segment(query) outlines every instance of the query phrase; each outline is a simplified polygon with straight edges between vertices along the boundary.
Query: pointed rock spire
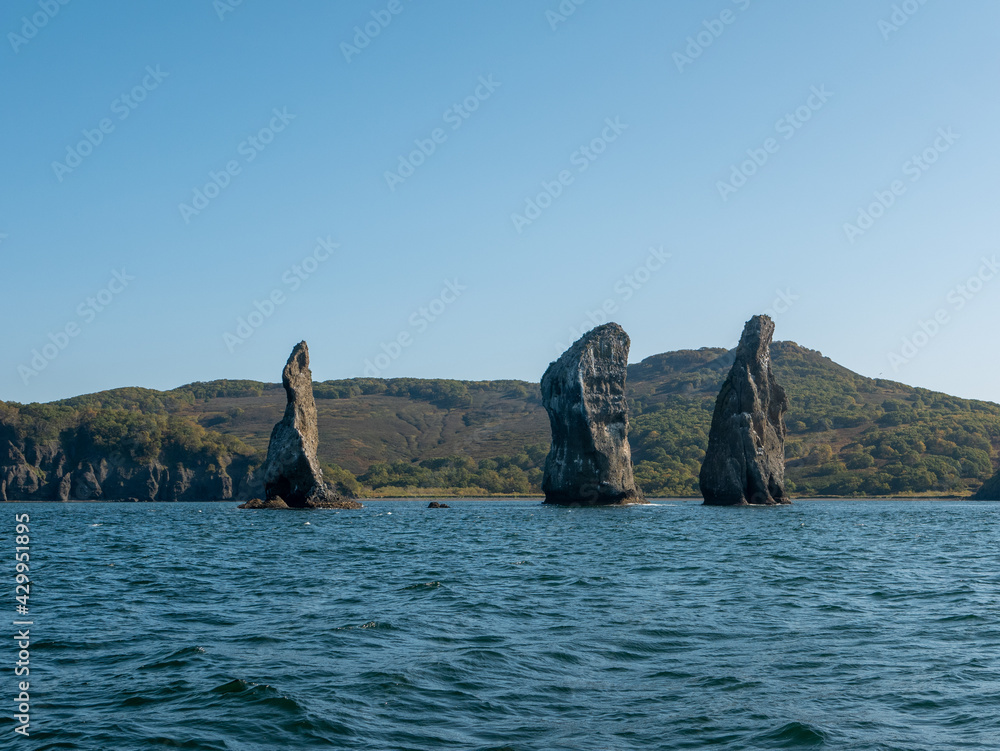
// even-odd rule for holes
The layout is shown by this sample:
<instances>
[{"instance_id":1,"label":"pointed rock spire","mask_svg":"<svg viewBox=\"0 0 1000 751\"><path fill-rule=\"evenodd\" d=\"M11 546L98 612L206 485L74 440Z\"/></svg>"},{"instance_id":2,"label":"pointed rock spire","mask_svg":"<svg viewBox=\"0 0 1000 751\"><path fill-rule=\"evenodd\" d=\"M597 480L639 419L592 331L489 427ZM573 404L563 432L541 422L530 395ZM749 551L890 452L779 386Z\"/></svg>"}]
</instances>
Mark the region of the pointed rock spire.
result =
<instances>
[{"instance_id":1,"label":"pointed rock spire","mask_svg":"<svg viewBox=\"0 0 1000 751\"><path fill-rule=\"evenodd\" d=\"M718 395L710 431L708 448L700 473L700 487L706 505L776 505L790 502L784 491L784 446L785 428L783 419L788 403L784 389L775 382L771 367L770 346L774 330L774 322L767 315L757 315L746 323L731 370Z\"/></svg>"},{"instance_id":2,"label":"pointed rock spire","mask_svg":"<svg viewBox=\"0 0 1000 751\"><path fill-rule=\"evenodd\" d=\"M317 458L318 440L318 424L309 365L309 353L307 343L303 341L294 347L283 371L282 382L286 393L287 403L283 419L274 426L270 438L267 455L262 470L266 501L255 499L240 507L248 508L318 508L323 507L360 508L361 504L343 498L325 481Z\"/></svg>"}]
</instances>

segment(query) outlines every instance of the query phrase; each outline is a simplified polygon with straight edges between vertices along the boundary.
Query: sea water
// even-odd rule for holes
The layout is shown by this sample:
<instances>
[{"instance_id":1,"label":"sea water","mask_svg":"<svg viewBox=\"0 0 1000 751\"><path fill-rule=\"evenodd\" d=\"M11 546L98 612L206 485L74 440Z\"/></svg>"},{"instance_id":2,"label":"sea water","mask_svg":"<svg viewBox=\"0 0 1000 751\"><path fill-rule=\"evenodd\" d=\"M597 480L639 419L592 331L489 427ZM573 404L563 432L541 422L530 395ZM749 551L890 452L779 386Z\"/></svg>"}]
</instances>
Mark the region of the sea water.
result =
<instances>
[{"instance_id":1,"label":"sea water","mask_svg":"<svg viewBox=\"0 0 1000 751\"><path fill-rule=\"evenodd\" d=\"M16 646L8 639L4 686L7 747L42 749L360 749L565 750L602 749L984 749L1000 747L1000 505L974 502L803 501L781 508L718 508L672 499L626 508L568 509L527 501L448 500L451 509L427 510L425 501L370 501L359 511L242 511L234 503L136 504L7 504L8 615L14 620L14 513L31 515L30 741L13 734Z\"/></svg>"}]
</instances>

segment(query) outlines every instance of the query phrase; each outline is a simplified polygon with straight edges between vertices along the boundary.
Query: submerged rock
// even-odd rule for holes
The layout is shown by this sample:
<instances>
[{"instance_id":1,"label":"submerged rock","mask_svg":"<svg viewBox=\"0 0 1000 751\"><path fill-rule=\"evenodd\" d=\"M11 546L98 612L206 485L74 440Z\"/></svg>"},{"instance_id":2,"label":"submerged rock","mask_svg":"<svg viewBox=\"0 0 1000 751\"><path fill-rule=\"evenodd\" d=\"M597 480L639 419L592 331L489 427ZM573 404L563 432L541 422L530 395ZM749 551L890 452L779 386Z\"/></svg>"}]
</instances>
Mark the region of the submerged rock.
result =
<instances>
[{"instance_id":1,"label":"submerged rock","mask_svg":"<svg viewBox=\"0 0 1000 751\"><path fill-rule=\"evenodd\" d=\"M255 498L248 501L238 507L242 509L285 509L298 508L289 506L280 496L272 499L266 500ZM353 500L345 499L338 500L330 500L323 502L315 502L304 506L308 508L339 509L358 509L363 505Z\"/></svg>"},{"instance_id":2,"label":"submerged rock","mask_svg":"<svg viewBox=\"0 0 1000 751\"><path fill-rule=\"evenodd\" d=\"M450 508L449 504L433 501L429 503L427 508Z\"/></svg>"},{"instance_id":3,"label":"submerged rock","mask_svg":"<svg viewBox=\"0 0 1000 751\"><path fill-rule=\"evenodd\" d=\"M282 420L273 427L267 454L262 470L265 500L255 499L243 504L239 508L360 508L362 504L343 498L324 478L317 459L318 439L317 413L313 393L308 348L304 341L295 346L283 370L282 381L287 397L286 409Z\"/></svg>"},{"instance_id":4,"label":"submerged rock","mask_svg":"<svg viewBox=\"0 0 1000 751\"><path fill-rule=\"evenodd\" d=\"M259 498L254 498L239 506L239 508L248 509L286 509L291 508L280 498L276 498L265 501Z\"/></svg>"},{"instance_id":5,"label":"submerged rock","mask_svg":"<svg viewBox=\"0 0 1000 751\"><path fill-rule=\"evenodd\" d=\"M775 324L767 315L759 315L747 322L734 356L734 362L717 398L710 431L708 447L700 474L700 487L706 505L776 505L790 502L784 491L784 446L785 428L783 419L788 403L784 389L774 381L770 359L770 346Z\"/></svg>"},{"instance_id":6,"label":"submerged rock","mask_svg":"<svg viewBox=\"0 0 1000 751\"><path fill-rule=\"evenodd\" d=\"M592 330L582 337L545 371L541 383L543 404L549 416L552 435L552 446L546 460L542 486L546 503L564 505L600 505L644 503L643 495L635 485L628 437L628 409L625 397L625 382L630 339L617 323L609 323Z\"/></svg>"}]
</instances>

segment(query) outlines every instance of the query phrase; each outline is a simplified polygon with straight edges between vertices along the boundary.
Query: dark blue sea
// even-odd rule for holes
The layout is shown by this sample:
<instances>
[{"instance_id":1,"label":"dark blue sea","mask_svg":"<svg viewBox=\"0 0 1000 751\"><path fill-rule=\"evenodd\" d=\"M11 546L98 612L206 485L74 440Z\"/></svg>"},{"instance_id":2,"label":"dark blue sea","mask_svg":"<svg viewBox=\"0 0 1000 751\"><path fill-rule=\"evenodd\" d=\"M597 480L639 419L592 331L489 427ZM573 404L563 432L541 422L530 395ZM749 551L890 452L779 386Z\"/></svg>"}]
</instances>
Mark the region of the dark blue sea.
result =
<instances>
[{"instance_id":1,"label":"dark blue sea","mask_svg":"<svg viewBox=\"0 0 1000 751\"><path fill-rule=\"evenodd\" d=\"M302 749L553 751L668 749L995 749L1000 747L1000 504L966 502L801 501L784 508L713 508L678 500L617 509L554 509L535 502L449 501L451 509L427 510L425 501L368 501L362 511L241 511L233 504L6 504L6 570L13 572L14 513L31 516L31 735L27 741L12 732L15 646L8 635L3 676L3 748L93 750L166 748L259 751ZM13 574L4 608L15 618Z\"/></svg>"}]
</instances>

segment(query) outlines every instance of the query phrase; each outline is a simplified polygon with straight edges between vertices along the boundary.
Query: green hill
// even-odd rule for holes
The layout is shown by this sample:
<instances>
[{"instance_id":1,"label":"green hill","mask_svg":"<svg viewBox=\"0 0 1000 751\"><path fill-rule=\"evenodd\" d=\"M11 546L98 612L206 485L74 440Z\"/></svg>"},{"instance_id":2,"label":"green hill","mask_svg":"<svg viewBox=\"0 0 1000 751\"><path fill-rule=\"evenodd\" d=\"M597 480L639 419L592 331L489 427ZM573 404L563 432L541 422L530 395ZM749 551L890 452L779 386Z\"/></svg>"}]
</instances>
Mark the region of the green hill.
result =
<instances>
[{"instance_id":1,"label":"green hill","mask_svg":"<svg viewBox=\"0 0 1000 751\"><path fill-rule=\"evenodd\" d=\"M789 342L775 342L771 350L775 375L788 393L786 460L790 492L800 496L862 496L932 494L965 495L992 476L1000 442L1000 404L959 398L853 373L818 353ZM315 383L320 433L320 459L339 482L356 490L355 479L375 492L426 492L432 488L463 489L469 493L538 493L549 436L548 419L541 405L538 384L518 381L467 381L404 379L352 379ZM144 459L183 461L184 451L198 452L197 466L225 467L236 457L260 463L272 428L285 409L281 385L248 381L218 381L190 384L168 392L129 387L41 405L0 404L0 437L38 443L85 434L94 448ZM705 348L655 355L629 367L628 393L632 410L631 442L637 480L647 495L698 496L697 477L705 450L715 397L732 361L725 349Z\"/></svg>"},{"instance_id":2,"label":"green hill","mask_svg":"<svg viewBox=\"0 0 1000 751\"><path fill-rule=\"evenodd\" d=\"M786 418L786 474L792 494L814 496L914 494L964 494L976 488L994 472L992 460L1000 443L1000 405L954 397L885 380L862 377L816 352L787 341L772 345L772 362L776 378L787 389L790 405ZM697 476L707 439L715 396L728 371L732 357L723 349L703 349L691 352L675 352L651 357L629 369L634 405L632 444L638 482L655 493L697 495Z\"/></svg>"}]
</instances>

